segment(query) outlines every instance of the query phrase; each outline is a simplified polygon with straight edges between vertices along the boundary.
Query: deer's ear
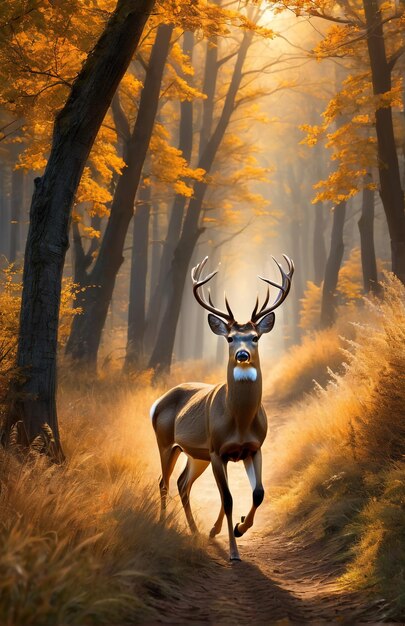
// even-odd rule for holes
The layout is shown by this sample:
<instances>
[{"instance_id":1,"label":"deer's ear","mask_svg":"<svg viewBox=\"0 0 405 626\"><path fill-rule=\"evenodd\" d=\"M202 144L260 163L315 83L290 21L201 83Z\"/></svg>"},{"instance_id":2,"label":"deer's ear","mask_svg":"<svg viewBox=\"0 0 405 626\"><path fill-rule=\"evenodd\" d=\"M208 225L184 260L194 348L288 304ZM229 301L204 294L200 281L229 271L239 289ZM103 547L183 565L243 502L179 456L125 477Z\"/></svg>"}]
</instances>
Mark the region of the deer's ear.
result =
<instances>
[{"instance_id":1,"label":"deer's ear","mask_svg":"<svg viewBox=\"0 0 405 626\"><path fill-rule=\"evenodd\" d=\"M211 329L216 335L225 336L227 336L229 331L227 324L221 319L213 314L209 314L208 317L208 322Z\"/></svg>"},{"instance_id":2,"label":"deer's ear","mask_svg":"<svg viewBox=\"0 0 405 626\"><path fill-rule=\"evenodd\" d=\"M272 311L266 315L257 323L256 328L259 335L259 336L265 333L267 333L271 331L274 325L275 321L275 315Z\"/></svg>"}]
</instances>

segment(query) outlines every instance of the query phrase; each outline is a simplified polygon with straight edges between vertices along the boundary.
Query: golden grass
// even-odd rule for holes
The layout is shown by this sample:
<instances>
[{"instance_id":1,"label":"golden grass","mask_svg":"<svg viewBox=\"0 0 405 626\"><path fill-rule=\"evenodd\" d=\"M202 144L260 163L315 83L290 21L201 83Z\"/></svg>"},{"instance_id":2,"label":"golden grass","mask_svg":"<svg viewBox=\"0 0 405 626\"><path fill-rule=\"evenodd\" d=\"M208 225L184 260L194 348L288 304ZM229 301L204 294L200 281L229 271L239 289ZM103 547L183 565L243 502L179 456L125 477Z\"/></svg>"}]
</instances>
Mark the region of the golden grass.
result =
<instances>
[{"instance_id":1,"label":"golden grass","mask_svg":"<svg viewBox=\"0 0 405 626\"><path fill-rule=\"evenodd\" d=\"M274 468L272 478L274 485L274 512L280 525L291 523L295 533L309 530L317 537L340 533L342 546L355 540L353 551L343 582L354 586L375 585L391 599L392 614L398 617L405 606L405 548L404 523L405 490L403 480L405 473L405 422L404 418L405 396L405 289L396 279L387 277L384 287L384 302L368 304L367 323L356 324L356 337L345 354L345 372L334 376L325 389L290 407L286 412L290 417L279 431L273 444ZM298 364L306 363L303 356Z\"/></svg>"},{"instance_id":2,"label":"golden grass","mask_svg":"<svg viewBox=\"0 0 405 626\"><path fill-rule=\"evenodd\" d=\"M330 379L329 369L336 371L341 367L343 360L342 349L343 343L337 331L333 328L304 336L301 344L291 348L285 356L281 358L280 362L275 369L270 372L268 389L270 397L277 402L286 403L294 401L315 389L316 383L323 385Z\"/></svg>"},{"instance_id":3,"label":"golden grass","mask_svg":"<svg viewBox=\"0 0 405 626\"><path fill-rule=\"evenodd\" d=\"M46 460L34 454L23 466L8 453L0 452L1 509L0 514L0 624L11 625L100 624L142 623L156 618L153 605L157 597L171 594L196 565L203 568L206 558L201 539L192 539L184 530L183 516L177 521L176 507L172 508L167 526L158 523L158 498L157 479L159 475L158 455L149 418L149 406L163 390L151 388L149 373L140 375L129 381L112 372L103 379L87 381L69 373L62 366L62 379L59 397L61 436L68 462L62 467L49 466Z\"/></svg>"},{"instance_id":4,"label":"golden grass","mask_svg":"<svg viewBox=\"0 0 405 626\"><path fill-rule=\"evenodd\" d=\"M267 378L266 385L270 399L285 404L297 401L307 394L313 393L318 386L324 386L333 378L333 374L343 372L343 364L346 359L344 350L347 346L347 340L354 339L356 332L354 324L363 316L364 307L357 308L350 305L345 308L341 307L339 320L333 327L304 335L300 344L292 347L280 360Z\"/></svg>"}]
</instances>

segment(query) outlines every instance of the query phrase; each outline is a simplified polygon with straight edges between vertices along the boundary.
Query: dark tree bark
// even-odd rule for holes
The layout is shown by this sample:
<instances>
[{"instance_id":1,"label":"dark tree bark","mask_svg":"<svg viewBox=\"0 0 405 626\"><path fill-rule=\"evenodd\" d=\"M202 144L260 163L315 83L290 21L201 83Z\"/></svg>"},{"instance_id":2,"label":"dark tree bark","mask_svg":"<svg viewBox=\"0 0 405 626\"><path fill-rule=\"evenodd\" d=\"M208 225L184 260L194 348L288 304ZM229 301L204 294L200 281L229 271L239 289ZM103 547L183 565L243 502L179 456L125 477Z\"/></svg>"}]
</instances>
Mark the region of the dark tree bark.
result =
<instances>
[{"instance_id":1,"label":"dark tree bark","mask_svg":"<svg viewBox=\"0 0 405 626\"><path fill-rule=\"evenodd\" d=\"M171 289L154 349L150 359L149 366L155 369L157 374L166 372L170 369L176 330L181 304L181 299L192 254L199 237L204 230L199 224L200 217L207 185L206 181L197 181L194 186L194 193L189 203L180 238L175 249L168 279L171 283ZM251 32L247 30L244 34L237 56L230 84L219 120L205 148L198 165L209 174L234 110L236 98L241 83L243 65L253 36Z\"/></svg>"},{"instance_id":2,"label":"dark tree bark","mask_svg":"<svg viewBox=\"0 0 405 626\"><path fill-rule=\"evenodd\" d=\"M325 233L326 221L324 215L324 205L319 201L315 206L314 234L313 235L313 254L314 276L314 283L319 286L321 284L324 277L327 254L326 256Z\"/></svg>"},{"instance_id":3,"label":"dark tree bark","mask_svg":"<svg viewBox=\"0 0 405 626\"><path fill-rule=\"evenodd\" d=\"M73 244L72 263L72 277L73 281L78 288L75 299L74 306L80 308L84 307L86 303L85 298L85 290L88 285L88 270L92 263L100 245L100 240L97 238L93 238L86 252L84 248L84 243L80 231L79 224L75 221L72 222L72 240ZM96 215L91 218L91 227L96 230L100 230L101 224L101 218ZM75 317L72 323L75 323Z\"/></svg>"},{"instance_id":4,"label":"dark tree bark","mask_svg":"<svg viewBox=\"0 0 405 626\"><path fill-rule=\"evenodd\" d=\"M20 228L23 211L24 172L20 169L13 169L11 181L11 196L10 207L11 211L10 232L9 262L14 263L20 250Z\"/></svg>"},{"instance_id":5,"label":"dark tree bark","mask_svg":"<svg viewBox=\"0 0 405 626\"><path fill-rule=\"evenodd\" d=\"M160 223L158 206L152 202L151 211L152 232L151 251L151 267L149 285L149 298L150 298L158 282L160 266L162 241L160 239Z\"/></svg>"},{"instance_id":6,"label":"dark tree bark","mask_svg":"<svg viewBox=\"0 0 405 626\"><path fill-rule=\"evenodd\" d=\"M361 217L358 222L361 246L361 255L364 289L365 293L371 292L377 295L380 293L380 287L378 282L377 267L374 243L374 223L375 193L373 189L365 187L363 190L362 199ZM372 176L367 176L365 182L368 183L372 182Z\"/></svg>"},{"instance_id":7,"label":"dark tree bark","mask_svg":"<svg viewBox=\"0 0 405 626\"><path fill-rule=\"evenodd\" d=\"M9 253L9 226L10 228L9 204L7 194L7 173L5 167L1 167L0 170L0 254L7 258Z\"/></svg>"},{"instance_id":8,"label":"dark tree bark","mask_svg":"<svg viewBox=\"0 0 405 626\"><path fill-rule=\"evenodd\" d=\"M156 334L156 330L159 326L163 306L167 301L167 278L175 247L179 239L187 200L183 195L177 194L174 199L171 211L167 233L162 251L158 282L154 284L149 306L145 342L147 346L153 345ZM178 148L187 162L191 161L193 142L193 101L180 101L180 116ZM185 32L183 38L183 53L192 59L194 44L194 33ZM190 76L184 75L183 79L190 84Z\"/></svg>"},{"instance_id":9,"label":"dark tree bark","mask_svg":"<svg viewBox=\"0 0 405 626\"><path fill-rule=\"evenodd\" d=\"M346 202L342 202L335 207L333 216L333 220L330 251L326 265L322 294L321 311L320 323L322 328L330 327L335 321L336 317L336 289L338 281L338 277L344 252L344 245L343 234L346 211Z\"/></svg>"},{"instance_id":10,"label":"dark tree bark","mask_svg":"<svg viewBox=\"0 0 405 626\"><path fill-rule=\"evenodd\" d=\"M149 227L151 204L151 189L149 185L141 187L133 221L133 243L131 260L130 289L128 312L128 323L125 367L127 371L135 369L142 364L144 351L145 309L146 305L146 287L148 252Z\"/></svg>"},{"instance_id":11,"label":"dark tree bark","mask_svg":"<svg viewBox=\"0 0 405 626\"><path fill-rule=\"evenodd\" d=\"M86 287L88 278L87 271L93 262L94 256L98 249L100 244L98 238L93 238L90 243L87 252L84 250L82 238L80 232L79 226L77 222L73 222L72 226L74 258L73 259L73 282L81 287ZM97 214L91 217L91 227L95 230L100 230L101 224L101 219ZM82 299L81 294L77 294L80 300L76 299L76 306L82 306Z\"/></svg>"},{"instance_id":12,"label":"dark tree bark","mask_svg":"<svg viewBox=\"0 0 405 626\"><path fill-rule=\"evenodd\" d=\"M55 120L51 152L44 175L36 180L30 212L30 225L25 255L22 302L17 362L26 376L24 383L16 383L17 391L22 394L9 411L6 422L6 438L14 424L18 423L21 443L27 445L37 436L42 436L48 453L56 459L63 458L59 435L56 405L56 363L58 323L62 274L68 242L68 228L73 200L86 162L98 131L120 81L128 66L139 41L146 21L154 4L153 0L118 0L116 9L74 83L66 103ZM52 431L53 438L43 429L46 423Z\"/></svg>"},{"instance_id":13,"label":"dark tree bark","mask_svg":"<svg viewBox=\"0 0 405 626\"><path fill-rule=\"evenodd\" d=\"M405 285L405 206L393 128L392 113L391 106L377 109L375 116L379 164L380 192L391 240L392 270ZM367 30L367 43L372 77L373 91L375 95L385 94L391 90L391 74L394 63L387 60L382 19L378 0L363 0Z\"/></svg>"},{"instance_id":14,"label":"dark tree bark","mask_svg":"<svg viewBox=\"0 0 405 626\"><path fill-rule=\"evenodd\" d=\"M137 117L129 143L124 152L126 159L126 166L117 184L111 208L110 215L97 258L89 277L89 287L84 294L83 313L75 317L67 348L68 354L95 372L97 364L97 356L103 330L114 287L117 274L124 260L123 255L124 243L133 213L134 203L158 108L161 83L169 49L173 26L164 24L159 27L152 50L141 95Z\"/></svg>"}]
</instances>

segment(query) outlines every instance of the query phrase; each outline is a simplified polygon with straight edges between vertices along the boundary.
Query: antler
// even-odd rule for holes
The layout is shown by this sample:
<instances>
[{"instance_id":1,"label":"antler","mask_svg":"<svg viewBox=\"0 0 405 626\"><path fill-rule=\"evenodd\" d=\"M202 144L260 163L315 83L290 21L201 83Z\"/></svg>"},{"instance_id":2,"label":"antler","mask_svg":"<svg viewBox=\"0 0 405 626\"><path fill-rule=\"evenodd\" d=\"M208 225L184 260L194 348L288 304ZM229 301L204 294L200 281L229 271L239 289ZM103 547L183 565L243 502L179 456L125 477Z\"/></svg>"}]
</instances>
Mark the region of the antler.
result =
<instances>
[{"instance_id":1,"label":"antler","mask_svg":"<svg viewBox=\"0 0 405 626\"><path fill-rule=\"evenodd\" d=\"M203 260L192 269L191 274L193 285L193 292L197 301L202 307L229 322L230 323L235 321L235 320L231 309L225 294L225 301L227 312L223 312L215 307L211 299L211 295L209 294L208 302L204 299L203 286L209 281L219 272L217 270L211 273L204 278L200 277L208 259L207 255ZM201 289L201 294L200 296L199 289Z\"/></svg>"},{"instance_id":2,"label":"antler","mask_svg":"<svg viewBox=\"0 0 405 626\"><path fill-rule=\"evenodd\" d=\"M282 280L282 285L279 285L266 278L259 276L259 278L268 284L279 289L279 293L272 305L266 308L269 300L270 292L269 288L268 288L265 300L259 311L258 309L259 301L257 297L255 308L252 313L251 320L252 322L257 323L260 319L280 306L287 296L291 286L291 280L295 269L293 261L287 256L283 254L283 255L288 267L288 274L284 271L280 263L273 257L272 257L276 264L281 274Z\"/></svg>"}]
</instances>

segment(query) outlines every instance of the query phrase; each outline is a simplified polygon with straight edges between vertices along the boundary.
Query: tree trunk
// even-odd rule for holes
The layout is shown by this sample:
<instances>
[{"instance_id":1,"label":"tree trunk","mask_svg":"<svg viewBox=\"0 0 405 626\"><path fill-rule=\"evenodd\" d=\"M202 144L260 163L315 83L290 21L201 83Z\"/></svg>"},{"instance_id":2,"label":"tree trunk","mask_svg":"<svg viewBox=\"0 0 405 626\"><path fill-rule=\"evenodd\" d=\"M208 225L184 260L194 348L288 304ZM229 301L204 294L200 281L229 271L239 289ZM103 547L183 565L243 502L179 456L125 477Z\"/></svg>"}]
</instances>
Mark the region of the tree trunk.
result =
<instances>
[{"instance_id":1,"label":"tree trunk","mask_svg":"<svg viewBox=\"0 0 405 626\"><path fill-rule=\"evenodd\" d=\"M381 197L388 225L391 241L392 271L405 285L405 215L404 196L402 188L394 135L391 107L384 107L376 110L375 117L378 148L380 188ZM382 20L378 0L363 0L367 29L367 43L372 77L373 91L375 95L381 95L391 91L391 75L392 67L387 60Z\"/></svg>"},{"instance_id":2,"label":"tree trunk","mask_svg":"<svg viewBox=\"0 0 405 626\"><path fill-rule=\"evenodd\" d=\"M218 46L217 37L213 36L207 43L206 59L204 72L203 93L207 96L203 103L202 121L201 123L199 149L199 158L200 160L211 136L214 115L215 97L219 67L218 62Z\"/></svg>"},{"instance_id":3,"label":"tree trunk","mask_svg":"<svg viewBox=\"0 0 405 626\"><path fill-rule=\"evenodd\" d=\"M142 364L144 347L146 284L147 270L151 191L150 186L143 186L140 191L139 197L133 221L133 243L131 260L130 289L128 312L128 325L125 367L128 371L137 368Z\"/></svg>"},{"instance_id":4,"label":"tree trunk","mask_svg":"<svg viewBox=\"0 0 405 626\"><path fill-rule=\"evenodd\" d=\"M298 215L291 218L290 227L291 249L294 250L294 256L297 269L294 278L293 293L290 298L293 316L291 328L291 337L294 344L298 344L301 336L301 329L299 324L300 318L300 300L303 294L302 257L301 232L301 221Z\"/></svg>"},{"instance_id":5,"label":"tree trunk","mask_svg":"<svg viewBox=\"0 0 405 626\"><path fill-rule=\"evenodd\" d=\"M85 252L81 235L78 223L75 220L72 225L74 257L73 262L73 282L82 288L86 287L88 279L87 271L93 261L94 256L99 247L99 239L95 237L91 241L87 252ZM91 227L95 230L99 231L101 227L101 217L95 214L91 219ZM79 306L82 306L78 303Z\"/></svg>"},{"instance_id":6,"label":"tree trunk","mask_svg":"<svg viewBox=\"0 0 405 626\"><path fill-rule=\"evenodd\" d=\"M150 359L149 366L155 369L157 374L167 372L170 368L182 294L192 254L199 237L204 230L199 225L199 221L207 186L206 182L197 181L194 186L194 193L189 203L187 212L184 222L181 236L175 250L169 278L171 290L162 320L154 350ZM205 148L198 165L209 174L234 110L236 98L241 83L243 65L253 36L252 32L246 31L244 35L239 49L230 84L219 120Z\"/></svg>"},{"instance_id":7,"label":"tree trunk","mask_svg":"<svg viewBox=\"0 0 405 626\"><path fill-rule=\"evenodd\" d=\"M202 231L198 230L183 239L182 245L177 246L175 252L171 267L170 277L171 281L172 289L159 332L155 347L149 363L149 367L156 368L158 373L162 373L170 369L177 325L180 312L183 293L188 269L191 257L196 243Z\"/></svg>"},{"instance_id":8,"label":"tree trunk","mask_svg":"<svg viewBox=\"0 0 405 626\"><path fill-rule=\"evenodd\" d=\"M4 256L2 263L6 258L8 261L9 249L10 215L10 206L8 189L9 187L8 173L9 169L5 167L1 167L0 172L0 190L1 194L0 199L0 254Z\"/></svg>"},{"instance_id":9,"label":"tree trunk","mask_svg":"<svg viewBox=\"0 0 405 626\"><path fill-rule=\"evenodd\" d=\"M158 283L154 285L151 299L149 305L145 342L147 346L153 345L153 341L156 336L156 330L159 326L162 310L167 301L167 278L175 247L179 239L187 200L183 195L177 194L174 199L171 211L167 234L162 250ZM180 102L180 116L178 148L187 162L191 162L193 142L193 102L185 100ZM192 59L194 44L194 34L186 31L183 36L183 54ZM190 84L190 76L184 74L183 79Z\"/></svg>"},{"instance_id":10,"label":"tree trunk","mask_svg":"<svg viewBox=\"0 0 405 626\"><path fill-rule=\"evenodd\" d=\"M160 228L159 211L157 203L152 203L151 210L152 233L151 252L151 268L149 286L149 301L152 296L158 281L161 256L161 248L162 244L160 238Z\"/></svg>"},{"instance_id":11,"label":"tree trunk","mask_svg":"<svg viewBox=\"0 0 405 626\"><path fill-rule=\"evenodd\" d=\"M325 234L325 226L324 207L322 203L318 202L315 206L315 219L314 224L313 247L314 282L318 286L321 284L324 277L326 262L326 250L324 232Z\"/></svg>"},{"instance_id":12,"label":"tree trunk","mask_svg":"<svg viewBox=\"0 0 405 626\"><path fill-rule=\"evenodd\" d=\"M96 371L97 357L103 329L111 300L117 274L124 260L123 255L124 244L130 221L133 215L133 206L150 140L158 107L161 83L169 49L173 26L164 24L159 27L152 50L141 95L137 117L127 150L127 165L118 181L113 200L109 219L95 264L89 278L89 284L95 286L88 289L84 295L85 305L74 326L68 344L68 352L75 360L80 361L90 370Z\"/></svg>"},{"instance_id":13,"label":"tree trunk","mask_svg":"<svg viewBox=\"0 0 405 626\"><path fill-rule=\"evenodd\" d=\"M20 169L13 169L12 173L11 188L11 199L10 206L11 210L10 237L9 260L11 263L15 263L20 247L20 225L23 212L23 199L24 177L24 172Z\"/></svg>"},{"instance_id":14,"label":"tree trunk","mask_svg":"<svg viewBox=\"0 0 405 626\"><path fill-rule=\"evenodd\" d=\"M373 292L374 294L378 295L380 291L380 287L378 281L377 268L374 243L374 201L375 193L373 189L363 188L362 201L361 216L358 222L361 246L361 255L364 289L365 293ZM372 182L371 176L367 176L366 182Z\"/></svg>"},{"instance_id":15,"label":"tree trunk","mask_svg":"<svg viewBox=\"0 0 405 626\"><path fill-rule=\"evenodd\" d=\"M119 0L116 9L74 83L66 104L56 117L51 151L44 176L36 179L30 212L30 224L25 254L22 302L17 363L26 376L25 381L16 383L19 398L10 409L6 422L6 436L17 422L22 445L28 445L36 436L42 436L45 450L56 459L63 459L59 435L56 405L56 363L58 324L62 274L68 242L68 228L73 200L88 156L115 91L131 60L154 2L150 1ZM45 424L52 430L51 436Z\"/></svg>"},{"instance_id":16,"label":"tree trunk","mask_svg":"<svg viewBox=\"0 0 405 626\"><path fill-rule=\"evenodd\" d=\"M290 220L290 232L291 248L294 252L294 256L296 269L290 302L292 309L293 316L291 332L293 343L298 344L301 336L301 329L299 324L300 308L300 301L303 295L305 282L305 266L302 242L303 238L303 231L304 227L303 223L301 205L302 200L301 191L301 179L297 177L293 167L289 166L287 174L290 189L292 202L292 214Z\"/></svg>"},{"instance_id":17,"label":"tree trunk","mask_svg":"<svg viewBox=\"0 0 405 626\"><path fill-rule=\"evenodd\" d=\"M320 324L322 328L330 327L335 322L336 316L336 289L338 281L338 277L344 252L343 232L344 228L346 209L346 202L341 202L334 209L330 251L326 265L322 296Z\"/></svg>"},{"instance_id":18,"label":"tree trunk","mask_svg":"<svg viewBox=\"0 0 405 626\"><path fill-rule=\"evenodd\" d=\"M207 96L203 103L203 110L200 134L199 151L199 159L201 159L210 137L212 130L214 115L215 94L218 74L218 56L217 37L213 37L207 43L207 49L203 89L204 94ZM204 336L206 328L206 316L202 308L198 307L196 314L196 328L194 350L194 357L197 361L203 358L204 350ZM223 340L223 337L218 338Z\"/></svg>"},{"instance_id":19,"label":"tree trunk","mask_svg":"<svg viewBox=\"0 0 405 626\"><path fill-rule=\"evenodd\" d=\"M87 271L93 262L94 254L99 250L99 239L93 238L86 253L83 246L83 241L80 233L79 224L73 220L72 227L73 254L72 257L72 275L73 281L79 288L76 294L74 305L82 310L86 305L86 290L90 287L88 281L88 275ZM77 314L73 319L71 327L70 336L65 351L69 355L69 341L71 336L74 335L79 321L79 317ZM91 218L91 224L92 228L99 230L101 226L101 219L97 214Z\"/></svg>"},{"instance_id":20,"label":"tree trunk","mask_svg":"<svg viewBox=\"0 0 405 626\"><path fill-rule=\"evenodd\" d=\"M202 360L204 353L204 349L206 325L206 316L203 308L199 306L195 313L195 319L194 330L195 328L194 342L193 359L198 360Z\"/></svg>"}]
</instances>

